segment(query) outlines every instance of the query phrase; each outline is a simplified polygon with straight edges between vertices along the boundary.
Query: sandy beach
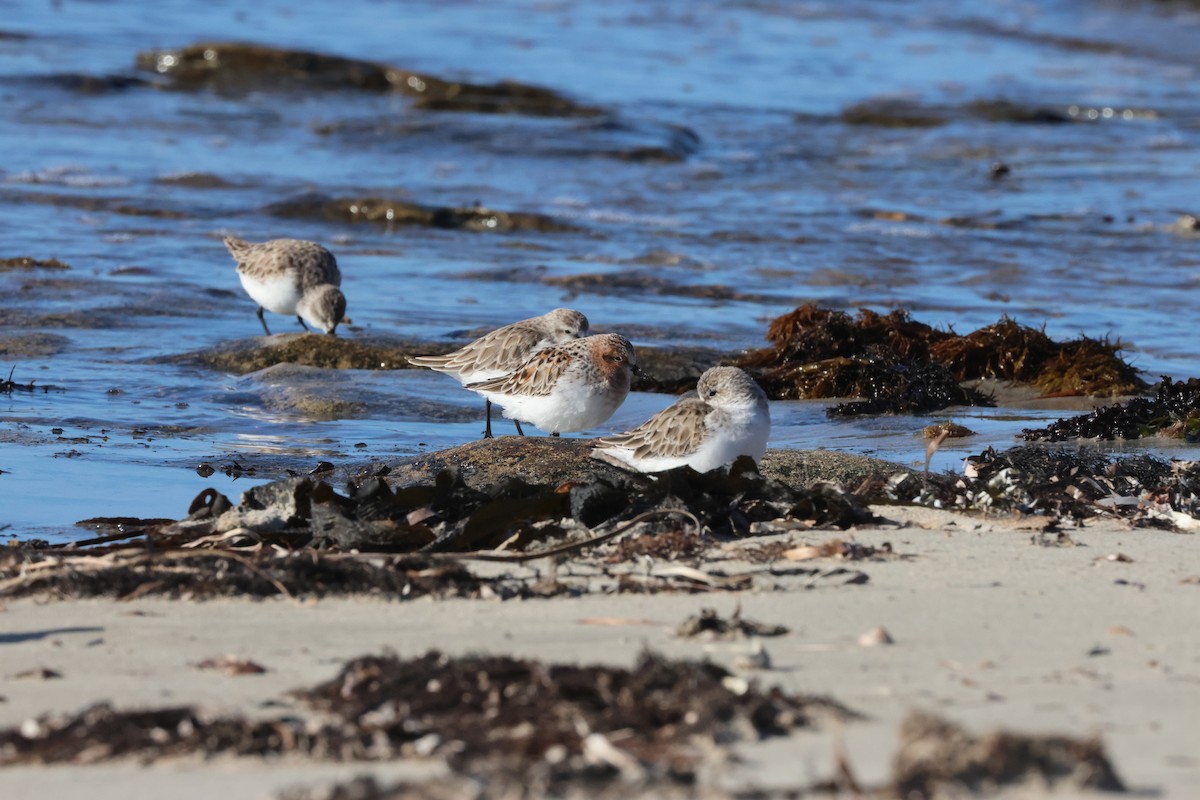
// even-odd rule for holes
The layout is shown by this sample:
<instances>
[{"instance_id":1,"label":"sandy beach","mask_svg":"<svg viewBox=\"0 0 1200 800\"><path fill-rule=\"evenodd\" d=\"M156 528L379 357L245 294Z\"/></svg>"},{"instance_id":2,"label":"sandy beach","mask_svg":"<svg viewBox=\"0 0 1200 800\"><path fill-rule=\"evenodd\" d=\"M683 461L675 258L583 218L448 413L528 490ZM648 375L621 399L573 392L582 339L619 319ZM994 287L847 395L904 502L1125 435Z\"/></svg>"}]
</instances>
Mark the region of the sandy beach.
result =
<instances>
[{"instance_id":1,"label":"sandy beach","mask_svg":"<svg viewBox=\"0 0 1200 800\"><path fill-rule=\"evenodd\" d=\"M674 659L709 659L768 686L828 696L864 715L864 719L732 747L742 760L725 760L705 772L711 785L729 789L803 787L834 774L839 751L864 788L887 782L901 718L914 709L933 712L980 734L1002 727L1020 733L1100 737L1121 780L1138 795L1189 798L1200 781L1200 725L1195 714L1200 686L1200 635L1192 624L1200 607L1200 566L1180 554L1190 536L1096 521L1061 535L1040 532L1045 520L987 519L919 508L874 507L888 523L849 530L839 538L867 545L892 544L892 557L851 563L824 557L800 563L823 570L817 575L766 574L761 566L744 566L754 577L754 588L742 591L577 596L530 600L266 600L10 601L4 607L0 650L0 727L18 726L47 712L70 713L102 701L124 710L194 704L217 713L280 715L295 709L287 691L330 679L348 658L391 651L405 658L436 648L448 654L509 654L556 663L631 665L647 649ZM437 760L344 764L223 757L209 762L169 758L146 767L132 760L93 765L8 767L1 774L5 797L124 797L169 793L175 797L273 797L286 788L322 786L357 775L372 774L382 782L438 772ZM675 635L680 622L707 607L727 617L740 608L744 618L789 627L789 634L760 640L770 658L770 668L743 670L753 642L685 639ZM195 665L228 654L260 664L264 674L232 676ZM830 540L829 531L806 531L775 537L799 546ZM895 643L865 647L859 637L881 625ZM849 582L839 566L867 575ZM1031 796L1029 784L1010 796ZM558 569L570 577L570 560Z\"/></svg>"}]
</instances>

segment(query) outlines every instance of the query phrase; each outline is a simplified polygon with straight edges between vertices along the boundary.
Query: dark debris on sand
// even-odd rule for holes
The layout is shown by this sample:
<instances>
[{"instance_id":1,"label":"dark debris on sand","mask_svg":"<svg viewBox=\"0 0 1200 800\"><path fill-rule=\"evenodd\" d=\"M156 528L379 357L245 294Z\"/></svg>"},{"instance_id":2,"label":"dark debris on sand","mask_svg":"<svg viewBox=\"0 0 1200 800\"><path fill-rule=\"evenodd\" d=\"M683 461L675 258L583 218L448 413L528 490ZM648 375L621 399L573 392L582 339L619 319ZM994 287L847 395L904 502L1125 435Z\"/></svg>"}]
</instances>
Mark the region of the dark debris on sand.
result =
<instances>
[{"instance_id":1,"label":"dark debris on sand","mask_svg":"<svg viewBox=\"0 0 1200 800\"><path fill-rule=\"evenodd\" d=\"M758 636L780 636L788 633L789 629L782 625L762 623L743 617L739 606L729 618L721 617L713 608L704 608L697 614L689 616L676 630L676 635L681 638L734 639Z\"/></svg>"},{"instance_id":2,"label":"dark debris on sand","mask_svg":"<svg viewBox=\"0 0 1200 800\"><path fill-rule=\"evenodd\" d=\"M466 483L459 469L444 468L430 481L393 488L382 478L366 475L352 481L345 496L312 475L281 480L247 490L240 504L214 520L204 533L225 532L231 526L253 530L268 540L277 539L295 547L311 545L323 549L368 552L460 551L493 548L507 542L518 551L536 548L564 534L555 524L566 518L589 528L614 526L646 512L685 508L711 536L749 536L752 523L778 519L804 519L816 525L843 528L875 519L856 497L824 483L801 489L760 475L751 459L741 459L729 467L702 474L685 467L660 474L653 480L614 471L540 484L513 475L478 489ZM653 524L649 530L661 534L679 533L679 521L668 519Z\"/></svg>"},{"instance_id":3,"label":"dark debris on sand","mask_svg":"<svg viewBox=\"0 0 1200 800\"><path fill-rule=\"evenodd\" d=\"M1002 788L1025 785L1038 793L1060 789L1123 792L1125 788L1099 740L1068 737L1027 735L1001 730L974 737L959 725L930 714L914 712L905 719L900 730L901 746L893 761L893 776L889 796L901 798L944 798L990 794Z\"/></svg>"},{"instance_id":4,"label":"dark debris on sand","mask_svg":"<svg viewBox=\"0 0 1200 800\"><path fill-rule=\"evenodd\" d=\"M672 660L645 652L632 668L554 664L507 656L448 656L433 650L417 657L367 656L346 662L333 679L290 693L303 707L287 717L212 716L191 705L122 711L101 703L74 714L44 715L17 728L0 729L0 766L95 763L134 757L144 764L175 757L246 756L256 758L290 756L337 763L439 758L451 771L430 781L384 787L363 779L331 788L319 797L359 800L418 797L490 798L655 796L732 798L788 797L847 793L868 798L948 798L1013 789L1121 792L1125 789L1100 740L996 730L976 737L947 719L916 711L903 721L890 779L878 786L860 786L846 757L841 756L835 778L766 795L753 789L696 793L709 767L727 757L728 745L857 721L862 716L830 698L765 689L710 663ZM317 796L301 792L287 795L295 799Z\"/></svg>"},{"instance_id":5,"label":"dark debris on sand","mask_svg":"<svg viewBox=\"0 0 1200 800\"><path fill-rule=\"evenodd\" d=\"M646 652L633 668L561 665L504 656L451 657L433 651L419 657L371 656L350 660L332 680L291 693L321 718L250 719L232 716L213 718L190 706L123 712L101 704L74 715L45 716L16 729L0 730L0 765L90 763L131 756L145 763L167 757L191 755L280 756L290 754L331 761L370 761L441 756L460 774L523 775L534 790L552 791L555 784L588 781L600 787L616 782L655 779L688 785L696 781L696 769L721 746L737 740L786 735L793 730L855 720L859 715L830 699L762 688L710 663L669 660Z\"/></svg>"},{"instance_id":6,"label":"dark debris on sand","mask_svg":"<svg viewBox=\"0 0 1200 800\"><path fill-rule=\"evenodd\" d=\"M1076 520L1097 516L1117 517L1142 525L1171 528L1183 521L1176 516L1200 517L1200 462L1168 462L1150 455L1121 458L1085 448L1066 449L1029 445L998 452L991 448L968 460L972 475L962 477L951 487L941 483L935 492L941 505L969 510L1016 512Z\"/></svg>"},{"instance_id":7,"label":"dark debris on sand","mask_svg":"<svg viewBox=\"0 0 1200 800\"><path fill-rule=\"evenodd\" d=\"M1200 441L1200 380L1192 378L1183 383L1164 376L1155 387L1153 396L1134 398L1123 403L1098 408L1088 413L1056 422L1042 429L1026 429L1023 433L1024 440L1054 442L1084 438L1109 440L1132 439L1158 435L1184 439L1190 442Z\"/></svg>"},{"instance_id":8,"label":"dark debris on sand","mask_svg":"<svg viewBox=\"0 0 1200 800\"><path fill-rule=\"evenodd\" d=\"M0 551L0 596L112 597L126 599L151 594L198 599L235 595L257 597L371 594L402 599L427 595L466 597L523 597L546 592L524 578L481 578L457 560L437 557L436 553L490 550L504 545L510 558L534 557L549 548L566 547L576 553L592 535L615 533L648 516L627 540L607 546L598 564L638 564L646 555L663 560L702 559L712 548L711 536L751 536L752 527L776 520L807 520L814 526L845 527L874 519L857 498L825 483L801 490L761 476L748 458L728 468L701 475L686 468L663 474L658 480L624 481L601 476L541 485L512 477L481 489L466 484L457 470L444 469L431 481L392 489L382 478L367 475L351 483L345 496L314 475L289 478L249 488L236 506L214 489L206 489L191 505L188 518L168 525L145 520L79 545L44 548L15 545ZM739 588L751 581L703 574L710 588ZM657 592L671 587L669 575L648 588ZM694 518L702 525L699 531L683 522Z\"/></svg>"},{"instance_id":9,"label":"dark debris on sand","mask_svg":"<svg viewBox=\"0 0 1200 800\"><path fill-rule=\"evenodd\" d=\"M748 352L736 362L755 376L769 396L780 400L859 396L864 401L830 408L830 415L897 413L925 413L952 405L992 405L991 400L974 390L960 386L961 382L990 378L1026 383L1050 395L1116 395L1141 391L1145 386L1135 369L1117 357L1121 345L1086 338L1058 344L1041 332L1006 319L965 336L937 330L911 319L907 312L897 310L884 315L862 308L856 316L807 304L772 321L766 336L773 346Z\"/></svg>"},{"instance_id":10,"label":"dark debris on sand","mask_svg":"<svg viewBox=\"0 0 1200 800\"><path fill-rule=\"evenodd\" d=\"M181 549L159 540L153 548L111 546L105 551L13 545L0 549L0 597L49 596L64 598L109 598L127 600L150 595L196 600L230 597L262 598L282 595L295 597L372 596L406 599L428 596L477 598L524 596L529 592L515 580L477 578L463 564L431 561L418 555L368 559L307 551L292 552L267 550L245 552L245 548Z\"/></svg>"}]
</instances>

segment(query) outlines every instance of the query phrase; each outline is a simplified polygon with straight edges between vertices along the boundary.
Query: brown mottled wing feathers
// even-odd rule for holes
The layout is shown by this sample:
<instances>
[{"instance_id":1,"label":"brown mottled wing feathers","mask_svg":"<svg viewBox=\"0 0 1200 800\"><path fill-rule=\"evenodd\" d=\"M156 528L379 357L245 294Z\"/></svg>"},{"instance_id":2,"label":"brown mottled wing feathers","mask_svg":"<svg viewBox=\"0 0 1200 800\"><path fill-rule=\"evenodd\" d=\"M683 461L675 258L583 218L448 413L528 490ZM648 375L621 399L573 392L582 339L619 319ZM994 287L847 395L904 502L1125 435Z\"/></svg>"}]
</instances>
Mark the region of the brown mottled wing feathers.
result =
<instances>
[{"instance_id":1,"label":"brown mottled wing feathers","mask_svg":"<svg viewBox=\"0 0 1200 800\"><path fill-rule=\"evenodd\" d=\"M413 363L441 371L465 374L502 370L507 372L521 365L544 338L543 332L519 323L515 323L487 334L457 351L441 356L430 356L411 359Z\"/></svg>"},{"instance_id":2,"label":"brown mottled wing feathers","mask_svg":"<svg viewBox=\"0 0 1200 800\"><path fill-rule=\"evenodd\" d=\"M324 247L314 242L291 239L280 239L255 244L234 240L226 242L237 263L239 271L256 278L266 278L290 268L295 270L302 292L313 286L327 283L340 287L341 275L334 256Z\"/></svg>"},{"instance_id":3,"label":"brown mottled wing feathers","mask_svg":"<svg viewBox=\"0 0 1200 800\"><path fill-rule=\"evenodd\" d=\"M681 397L676 403L660 412L638 427L625 433L598 439L599 446L629 448L635 457L645 458L682 456L695 451L704 439L706 432L706 417L714 410L694 393L688 393Z\"/></svg>"},{"instance_id":4,"label":"brown mottled wing feathers","mask_svg":"<svg viewBox=\"0 0 1200 800\"><path fill-rule=\"evenodd\" d=\"M514 371L504 376L488 380L467 384L465 388L512 395L539 396L549 395L562 374L569 368L575 357L568 345L550 347L537 352Z\"/></svg>"}]
</instances>

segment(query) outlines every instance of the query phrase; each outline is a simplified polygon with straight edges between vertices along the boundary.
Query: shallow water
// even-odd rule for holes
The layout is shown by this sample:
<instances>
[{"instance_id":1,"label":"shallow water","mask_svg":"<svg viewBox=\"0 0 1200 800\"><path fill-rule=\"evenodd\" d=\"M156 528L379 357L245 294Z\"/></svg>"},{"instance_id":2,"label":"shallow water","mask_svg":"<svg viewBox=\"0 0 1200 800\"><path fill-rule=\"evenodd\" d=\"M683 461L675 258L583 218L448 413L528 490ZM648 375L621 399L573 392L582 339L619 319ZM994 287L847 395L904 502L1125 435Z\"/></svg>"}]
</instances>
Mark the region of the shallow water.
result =
<instances>
[{"instance_id":1,"label":"shallow water","mask_svg":"<svg viewBox=\"0 0 1200 800\"><path fill-rule=\"evenodd\" d=\"M346 419L308 420L288 402L296 376L231 376L155 360L261 332L219 239L228 233L254 240L288 236L322 240L338 254L353 321L345 336L392 332L432 339L501 324L566 303L586 312L596 328L638 330L653 345L758 346L768 319L810 299L838 308L909 309L918 320L967 332L1008 315L1060 338L1113 336L1149 378L1200 376L1192 334L1192 296L1200 283L1200 236L1174 224L1194 206L1200 151L1200 13L1190 4L1075 2L965 4L857 2L590 3L434 2L255 3L0 2L0 257L59 258L70 270L0 270L0 365L55 391L0 395L0 524L19 536L85 536L72 522L97 515L178 516L206 484L227 492L323 461L362 465L476 438L478 403L447 378L417 371L351 373L338 387L362 406ZM405 96L354 91L173 91L146 85L81 92L77 76L134 76L138 51L230 39L315 50L481 83L510 79L545 86L603 112L599 117L550 117L420 110ZM493 233L279 217L266 207L311 192L542 213L578 227L577 231ZM826 420L821 402L775 404L773 446L842 448L921 466L925 419ZM950 409L933 419L955 418L979 434L938 451L937 470L1063 414L1052 410ZM901 128L846 124L841 111L880 98L910 104L945 119L938 126ZM999 100L1077 120L1060 124L992 120L970 104ZM589 273L653 278L655 290L602 285L570 290L547 280ZM637 423L671 398L636 394L610 423L614 429ZM6 342L36 332L63 337L33 354L17 353ZM253 466L255 474L198 476L199 464ZM1156 441L1140 446L1171 456L1196 457L1191 448ZM638 148L669 152L676 160L636 159ZM295 322L274 317L272 331L292 334ZM992 162L1010 165L1007 178L989 178Z\"/></svg>"}]
</instances>

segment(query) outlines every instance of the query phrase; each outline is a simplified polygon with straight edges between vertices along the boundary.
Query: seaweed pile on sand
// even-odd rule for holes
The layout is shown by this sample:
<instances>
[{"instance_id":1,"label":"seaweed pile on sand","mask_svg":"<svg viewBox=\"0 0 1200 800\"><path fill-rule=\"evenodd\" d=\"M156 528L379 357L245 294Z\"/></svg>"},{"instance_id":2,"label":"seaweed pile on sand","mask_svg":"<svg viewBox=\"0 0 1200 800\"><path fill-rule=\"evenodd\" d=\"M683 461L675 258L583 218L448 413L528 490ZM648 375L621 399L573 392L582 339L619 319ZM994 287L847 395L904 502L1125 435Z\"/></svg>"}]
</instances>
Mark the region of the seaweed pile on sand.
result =
<instances>
[{"instance_id":1,"label":"seaweed pile on sand","mask_svg":"<svg viewBox=\"0 0 1200 800\"><path fill-rule=\"evenodd\" d=\"M846 528L875 518L855 496L826 483L801 489L761 476L748 458L727 468L702 475L684 467L652 479L620 481L604 476L542 484L511 478L478 489L467 484L456 470L441 470L433 480L392 489L381 477L364 476L343 495L315 476L288 478L250 488L236 505L213 489L205 489L192 504L187 518L176 522L125 520L119 532L64 546L12 545L0 551L0 597L40 595L129 598L152 594L199 599L226 595L316 597L345 594L373 594L403 599L428 595L503 598L588 591L730 590L752 586L752 575L686 567L678 561L704 562L717 540L812 527ZM580 587L542 578L536 570L517 575L507 571L536 560L551 563L628 535L599 557L597 580ZM631 573L648 558L673 562L644 576ZM484 576L466 562L492 562L501 565ZM863 582L867 576L843 570L847 581Z\"/></svg>"},{"instance_id":2,"label":"seaweed pile on sand","mask_svg":"<svg viewBox=\"0 0 1200 800\"><path fill-rule=\"evenodd\" d=\"M1098 408L1088 413L1056 422L1042 429L1026 429L1023 433L1024 440L1056 442L1081 438L1111 440L1122 439L1135 439L1157 435L1174 438L1182 438L1192 442L1200 440L1200 380L1192 378L1185 382L1163 376L1154 389L1153 396L1134 398L1123 403Z\"/></svg>"},{"instance_id":3,"label":"seaweed pile on sand","mask_svg":"<svg viewBox=\"0 0 1200 800\"><path fill-rule=\"evenodd\" d=\"M862 401L837 405L827 411L832 416L889 413L926 413L953 405L992 405L991 399L963 383L987 378L1027 384L1046 395L1118 395L1139 392L1146 387L1134 368L1118 357L1120 345L1085 337L1064 343L1054 342L1042 331L1022 326L1008 318L964 336L936 329L912 319L900 309L883 315L862 308L856 316L808 304L773 320L766 335L772 346L748 352L736 363L751 372L773 399L801 399L859 397Z\"/></svg>"},{"instance_id":4,"label":"seaweed pile on sand","mask_svg":"<svg viewBox=\"0 0 1200 800\"><path fill-rule=\"evenodd\" d=\"M449 772L424 782L383 787L360 778L323 796L364 800L407 797L628 797L630 792L665 797L747 797L746 792L694 792L711 770L730 758L730 745L853 723L863 716L830 698L768 689L712 663L668 659L645 651L632 668L559 664L500 655L449 656L432 650L416 657L366 656L347 661L331 680L287 693L300 707L285 717L214 715L190 705L122 711L101 703L74 714L46 715L0 732L0 766L94 763L133 758L144 764L181 756L296 757L333 762L444 761ZM878 786L861 786L844 754L833 777L766 797L848 793L873 798L956 796L1023 786L1118 791L1125 789L1100 740L1025 734L1001 730L978 737L944 718L913 712L900 726L900 743L890 779Z\"/></svg>"},{"instance_id":5,"label":"seaweed pile on sand","mask_svg":"<svg viewBox=\"0 0 1200 800\"><path fill-rule=\"evenodd\" d=\"M535 795L557 796L555 788L619 785L693 785L700 771L733 742L788 735L791 731L853 721L860 716L831 699L763 688L710 663L669 660L646 652L632 668L591 665L562 665L505 656L447 656L435 651L414 658L368 656L350 660L330 681L288 693L308 711L277 718L208 715L191 705L124 712L102 704L71 715L45 716L14 729L0 730L0 765L90 763L133 757L144 763L172 757L224 755L262 757L288 755L338 762L373 762L404 759L443 759L457 775L523 777Z\"/></svg>"},{"instance_id":6,"label":"seaweed pile on sand","mask_svg":"<svg viewBox=\"0 0 1200 800\"><path fill-rule=\"evenodd\" d=\"M1200 462L1167 461L1148 455L1120 458L1085 448L1058 449L1042 446L1020 446L1000 452L990 449L967 460L967 472L951 486L937 484L922 500L946 507L972 511L1015 513L1047 516L1052 521L1062 520L1077 521L1099 516L1124 519L1136 525L1194 531L1200 524ZM897 500L910 496L917 486L909 481L895 483Z\"/></svg>"}]
</instances>

